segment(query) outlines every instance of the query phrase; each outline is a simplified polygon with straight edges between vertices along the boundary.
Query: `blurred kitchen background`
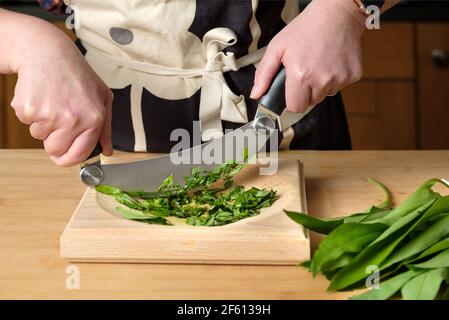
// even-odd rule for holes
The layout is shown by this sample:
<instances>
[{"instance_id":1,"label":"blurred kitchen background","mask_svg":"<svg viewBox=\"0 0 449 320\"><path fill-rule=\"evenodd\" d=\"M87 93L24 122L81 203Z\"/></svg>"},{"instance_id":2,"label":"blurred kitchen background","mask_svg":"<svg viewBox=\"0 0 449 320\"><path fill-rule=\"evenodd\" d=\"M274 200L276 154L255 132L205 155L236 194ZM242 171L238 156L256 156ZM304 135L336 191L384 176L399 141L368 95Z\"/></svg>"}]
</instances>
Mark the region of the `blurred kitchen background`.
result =
<instances>
[{"instance_id":1,"label":"blurred kitchen background","mask_svg":"<svg viewBox=\"0 0 449 320\"><path fill-rule=\"evenodd\" d=\"M363 41L365 72L363 80L347 88L343 92L354 149L449 149L449 1L404 1L381 18L381 30L367 31ZM41 143L30 137L27 127L18 122L10 105L13 95L16 76L0 76L0 148L33 148L42 147ZM64 18L46 13L33 1L16 1L0 0L0 7L39 16L50 21L74 38L73 34L65 28ZM306 5L308 1L303 1L302 6Z\"/></svg>"}]
</instances>

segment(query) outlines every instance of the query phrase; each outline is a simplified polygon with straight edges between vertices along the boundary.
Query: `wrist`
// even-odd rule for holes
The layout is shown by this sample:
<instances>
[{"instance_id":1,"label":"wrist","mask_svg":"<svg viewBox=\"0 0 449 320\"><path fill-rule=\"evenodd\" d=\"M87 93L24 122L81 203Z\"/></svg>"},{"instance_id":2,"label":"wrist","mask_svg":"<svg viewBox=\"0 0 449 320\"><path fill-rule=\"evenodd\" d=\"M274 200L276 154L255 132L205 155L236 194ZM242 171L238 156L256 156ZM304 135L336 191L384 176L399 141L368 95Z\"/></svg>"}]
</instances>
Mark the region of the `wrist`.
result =
<instances>
[{"instance_id":1,"label":"wrist","mask_svg":"<svg viewBox=\"0 0 449 320\"><path fill-rule=\"evenodd\" d=\"M367 19L366 15L362 13L354 1L355 0L324 0L328 5L332 5L341 15L345 15L348 19L348 23L354 26L354 27L360 32L361 36L366 28L366 19Z\"/></svg>"},{"instance_id":2,"label":"wrist","mask_svg":"<svg viewBox=\"0 0 449 320\"><path fill-rule=\"evenodd\" d=\"M2 31L0 31L0 54L5 58L2 70L8 73L19 73L22 68L28 64L33 64L40 63L46 60L57 59L77 52L76 48L69 38L61 31L49 23L43 20L29 16L10 12L5 13L1 12L3 20L0 24ZM20 37L16 36L20 33Z\"/></svg>"}]
</instances>

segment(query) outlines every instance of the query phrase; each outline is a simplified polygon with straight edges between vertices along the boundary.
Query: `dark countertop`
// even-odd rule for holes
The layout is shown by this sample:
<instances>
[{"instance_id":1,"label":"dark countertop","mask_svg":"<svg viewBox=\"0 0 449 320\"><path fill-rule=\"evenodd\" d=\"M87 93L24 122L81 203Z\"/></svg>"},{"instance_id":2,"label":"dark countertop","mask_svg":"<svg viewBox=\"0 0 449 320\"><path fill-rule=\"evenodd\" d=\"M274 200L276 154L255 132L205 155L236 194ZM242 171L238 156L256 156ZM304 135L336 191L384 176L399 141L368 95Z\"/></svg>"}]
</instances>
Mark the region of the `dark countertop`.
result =
<instances>
[{"instance_id":1,"label":"dark countertop","mask_svg":"<svg viewBox=\"0 0 449 320\"><path fill-rule=\"evenodd\" d=\"M436 1L430 0L425 1L417 0L404 0L400 4L383 15L381 20L388 21L449 21L449 0L440 0ZM46 12L37 5L35 1L22 1L0 0L0 7L37 16L49 20L64 20L64 15L53 15ZM311 0L300 0L302 7L306 6Z\"/></svg>"}]
</instances>

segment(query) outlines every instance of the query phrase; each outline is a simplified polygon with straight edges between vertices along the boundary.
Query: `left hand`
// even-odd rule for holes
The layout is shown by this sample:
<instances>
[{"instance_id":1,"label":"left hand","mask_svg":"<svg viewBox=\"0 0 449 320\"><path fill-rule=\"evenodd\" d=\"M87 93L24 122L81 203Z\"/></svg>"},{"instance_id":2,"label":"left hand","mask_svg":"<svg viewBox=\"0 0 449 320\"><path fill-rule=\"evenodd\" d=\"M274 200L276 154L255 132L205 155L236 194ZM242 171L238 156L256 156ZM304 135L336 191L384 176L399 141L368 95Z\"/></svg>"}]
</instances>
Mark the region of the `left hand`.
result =
<instances>
[{"instance_id":1,"label":"left hand","mask_svg":"<svg viewBox=\"0 0 449 320\"><path fill-rule=\"evenodd\" d=\"M267 50L257 69L251 98L256 99L260 98L268 89L281 64L286 68L286 99L287 109L292 112L303 112L310 106L318 104L328 96L337 94L344 87L361 79L363 73L361 47L361 39L365 26L365 17L358 10L352 0L313 0L305 10L272 39L268 46Z\"/></svg>"}]
</instances>

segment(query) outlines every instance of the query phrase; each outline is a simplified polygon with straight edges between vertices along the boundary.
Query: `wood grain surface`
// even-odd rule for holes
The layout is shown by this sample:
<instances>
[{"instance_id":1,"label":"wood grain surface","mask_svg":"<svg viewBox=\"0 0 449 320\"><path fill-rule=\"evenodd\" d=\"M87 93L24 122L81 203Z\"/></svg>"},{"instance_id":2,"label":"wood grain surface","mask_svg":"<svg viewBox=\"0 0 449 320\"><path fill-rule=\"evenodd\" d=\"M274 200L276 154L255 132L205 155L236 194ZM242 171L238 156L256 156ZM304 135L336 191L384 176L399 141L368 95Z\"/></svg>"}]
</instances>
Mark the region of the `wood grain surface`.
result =
<instances>
[{"instance_id":1,"label":"wood grain surface","mask_svg":"<svg viewBox=\"0 0 449 320\"><path fill-rule=\"evenodd\" d=\"M42 151L0 150L0 299L50 299L92 299L96 298L127 299L345 299L354 293L326 293L328 281L321 275L314 279L305 269L294 266L172 265L162 264L126 264L78 263L74 265L59 257L59 237L86 189L78 180L79 168L64 169L53 166ZM449 178L449 151L393 151L323 152L306 151L283 153L282 157L300 160L304 162L308 210L309 214L321 217L334 217L365 209L369 205L383 201L382 193L367 184L366 177L376 178L391 188L396 203L401 201L426 179L434 177ZM78 268L80 273L80 290L69 290L66 286L66 281L72 268ZM311 233L312 248L317 247L320 237Z\"/></svg>"},{"instance_id":2,"label":"wood grain surface","mask_svg":"<svg viewBox=\"0 0 449 320\"><path fill-rule=\"evenodd\" d=\"M250 165L234 177L234 182L247 188L272 189L277 191L278 198L271 207L262 209L258 216L247 218L225 226L209 227L201 227L178 223L173 226L151 225L122 218L116 210L118 203L111 197L96 193L94 189L88 188L63 234L61 238L61 256L73 262L131 262L215 264L292 265L308 260L310 256L310 244L307 232L284 214L283 209L302 212L306 211L304 183L301 164L296 160L279 159L276 163L277 170L274 175L260 175L260 166L256 164ZM123 154L123 162L128 161L127 156Z\"/></svg>"}]
</instances>

